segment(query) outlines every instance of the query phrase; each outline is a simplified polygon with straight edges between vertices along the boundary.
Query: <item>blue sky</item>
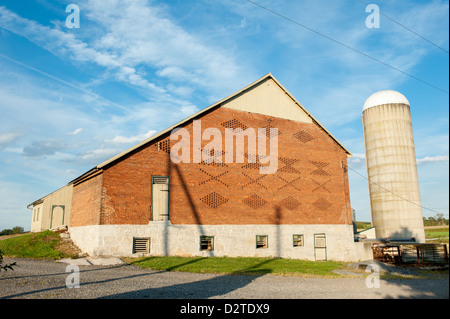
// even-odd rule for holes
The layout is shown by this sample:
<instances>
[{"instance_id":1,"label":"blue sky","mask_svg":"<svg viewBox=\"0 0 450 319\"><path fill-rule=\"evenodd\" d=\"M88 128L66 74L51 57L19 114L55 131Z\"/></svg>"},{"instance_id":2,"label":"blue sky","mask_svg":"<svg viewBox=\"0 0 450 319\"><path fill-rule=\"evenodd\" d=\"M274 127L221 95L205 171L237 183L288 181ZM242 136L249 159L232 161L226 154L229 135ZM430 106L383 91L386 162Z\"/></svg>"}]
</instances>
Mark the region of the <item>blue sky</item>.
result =
<instances>
[{"instance_id":1,"label":"blue sky","mask_svg":"<svg viewBox=\"0 0 450 319\"><path fill-rule=\"evenodd\" d=\"M355 155L349 162L349 167L366 177L361 112L366 97L379 90L392 89L403 93L411 103L411 107L422 202L424 216L429 217L441 212L448 218L449 188L449 95L258 7L245 0L147 1L53 0L0 0L0 203L0 229L21 226L29 230L31 215L26 205L55 190L96 165L194 113L231 94L270 72L341 142ZM367 28L365 22L368 15L365 5L357 0L316 1L254 0L259 4L448 92L449 1L395 1L381 0L374 2L383 13L444 49L440 49L381 15L379 28ZM358 220L371 221L367 180L349 170L351 201ZM80 7L80 28L66 27L66 6L72 2Z\"/></svg>"}]
</instances>

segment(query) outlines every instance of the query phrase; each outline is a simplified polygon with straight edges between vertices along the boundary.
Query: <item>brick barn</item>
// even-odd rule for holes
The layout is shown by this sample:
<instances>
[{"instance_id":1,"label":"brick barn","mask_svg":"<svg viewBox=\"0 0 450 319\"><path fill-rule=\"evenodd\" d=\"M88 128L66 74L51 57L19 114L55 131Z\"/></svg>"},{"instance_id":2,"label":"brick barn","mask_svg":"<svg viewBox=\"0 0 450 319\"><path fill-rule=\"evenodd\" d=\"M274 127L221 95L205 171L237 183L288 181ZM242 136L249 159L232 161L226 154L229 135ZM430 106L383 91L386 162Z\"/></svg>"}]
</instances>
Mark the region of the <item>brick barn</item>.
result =
<instances>
[{"instance_id":1,"label":"brick barn","mask_svg":"<svg viewBox=\"0 0 450 319\"><path fill-rule=\"evenodd\" d=\"M196 256L271 256L315 260L359 260L357 244L354 242L348 178L346 167L350 152L317 121L270 73L252 84L97 166L69 183L73 189L70 218L67 222L72 240L84 251L93 256L107 255L122 256L161 255ZM266 136L257 135L256 140L264 139L269 145L275 137L278 143L277 166L273 173L261 174L260 170L264 157L258 157L248 139L241 154L244 161L239 164L237 148L233 163L224 160L229 149L213 153L204 133L200 141L195 141L195 126L201 123L202 132L211 128L225 136L227 127L235 132L253 128L265 128ZM171 131L182 128L193 139L184 144L190 151L187 162L174 163L170 156L171 148L180 141L171 138ZM201 149L211 157L196 162L193 158Z\"/></svg>"}]
</instances>

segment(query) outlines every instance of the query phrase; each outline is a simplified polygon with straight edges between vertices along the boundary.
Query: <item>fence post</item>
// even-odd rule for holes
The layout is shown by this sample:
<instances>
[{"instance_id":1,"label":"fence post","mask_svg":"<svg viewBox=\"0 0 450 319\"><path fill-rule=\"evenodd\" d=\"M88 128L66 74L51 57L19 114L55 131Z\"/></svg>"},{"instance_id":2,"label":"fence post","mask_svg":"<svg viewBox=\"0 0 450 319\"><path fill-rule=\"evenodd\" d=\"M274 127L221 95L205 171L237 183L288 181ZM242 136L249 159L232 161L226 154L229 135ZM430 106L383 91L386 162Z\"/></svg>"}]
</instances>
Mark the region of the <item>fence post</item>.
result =
<instances>
[{"instance_id":1,"label":"fence post","mask_svg":"<svg viewBox=\"0 0 450 319\"><path fill-rule=\"evenodd\" d=\"M446 262L448 263L448 257L447 246L446 244L442 244L444 249L444 257Z\"/></svg>"},{"instance_id":2,"label":"fence post","mask_svg":"<svg viewBox=\"0 0 450 319\"><path fill-rule=\"evenodd\" d=\"M420 264L420 254L419 250L420 252L419 247L418 245L416 248L417 256L417 260L419 266Z\"/></svg>"}]
</instances>

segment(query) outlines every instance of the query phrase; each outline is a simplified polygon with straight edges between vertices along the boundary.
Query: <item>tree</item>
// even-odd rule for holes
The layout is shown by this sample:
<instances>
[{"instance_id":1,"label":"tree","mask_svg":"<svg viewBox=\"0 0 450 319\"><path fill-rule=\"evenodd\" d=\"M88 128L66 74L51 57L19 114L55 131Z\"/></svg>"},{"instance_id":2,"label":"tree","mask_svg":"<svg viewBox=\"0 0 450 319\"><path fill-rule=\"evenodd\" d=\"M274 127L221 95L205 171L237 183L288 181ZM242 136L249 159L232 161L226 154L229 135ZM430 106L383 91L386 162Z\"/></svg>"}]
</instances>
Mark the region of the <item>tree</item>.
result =
<instances>
[{"instance_id":1,"label":"tree","mask_svg":"<svg viewBox=\"0 0 450 319\"><path fill-rule=\"evenodd\" d=\"M24 232L24 228L19 226L14 226L12 230L13 234L20 234Z\"/></svg>"}]
</instances>

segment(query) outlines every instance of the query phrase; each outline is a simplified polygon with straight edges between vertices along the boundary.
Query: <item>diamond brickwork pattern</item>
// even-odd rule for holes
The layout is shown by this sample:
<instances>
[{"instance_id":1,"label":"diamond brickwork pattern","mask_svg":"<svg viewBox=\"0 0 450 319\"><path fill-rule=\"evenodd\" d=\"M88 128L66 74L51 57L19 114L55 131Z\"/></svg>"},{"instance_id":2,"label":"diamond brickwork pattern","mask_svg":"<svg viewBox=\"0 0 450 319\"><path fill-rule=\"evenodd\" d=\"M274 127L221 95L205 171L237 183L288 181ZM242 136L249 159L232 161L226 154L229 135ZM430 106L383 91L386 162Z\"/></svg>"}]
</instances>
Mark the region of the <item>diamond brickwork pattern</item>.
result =
<instances>
[{"instance_id":1,"label":"diamond brickwork pattern","mask_svg":"<svg viewBox=\"0 0 450 319\"><path fill-rule=\"evenodd\" d=\"M257 209L263 206L268 202L256 194L254 194L250 196L243 199L243 203L254 209Z\"/></svg>"},{"instance_id":2,"label":"diamond brickwork pattern","mask_svg":"<svg viewBox=\"0 0 450 319\"><path fill-rule=\"evenodd\" d=\"M215 192L212 192L207 195L199 199L206 204L212 208L216 208L228 202L228 199L221 195Z\"/></svg>"},{"instance_id":3,"label":"diamond brickwork pattern","mask_svg":"<svg viewBox=\"0 0 450 319\"><path fill-rule=\"evenodd\" d=\"M303 130L294 134L293 136L297 139L304 143L307 143L315 139L312 135L307 132Z\"/></svg>"}]
</instances>

